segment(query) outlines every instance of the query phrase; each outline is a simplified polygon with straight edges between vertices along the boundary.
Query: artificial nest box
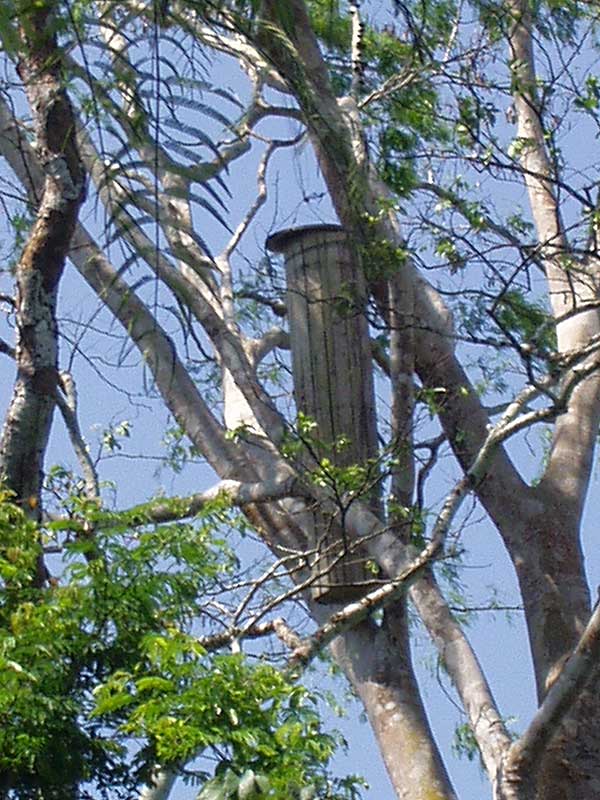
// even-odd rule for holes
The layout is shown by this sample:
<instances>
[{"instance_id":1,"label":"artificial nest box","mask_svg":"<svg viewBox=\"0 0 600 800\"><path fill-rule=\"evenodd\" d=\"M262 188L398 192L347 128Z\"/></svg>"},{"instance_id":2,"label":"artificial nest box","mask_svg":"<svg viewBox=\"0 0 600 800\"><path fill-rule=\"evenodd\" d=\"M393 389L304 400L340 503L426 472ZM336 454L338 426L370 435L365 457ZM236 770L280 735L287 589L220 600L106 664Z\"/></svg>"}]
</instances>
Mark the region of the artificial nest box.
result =
<instances>
[{"instance_id":1,"label":"artificial nest box","mask_svg":"<svg viewBox=\"0 0 600 800\"><path fill-rule=\"evenodd\" d=\"M343 229L336 225L317 225L279 231L268 238L267 247L273 252L283 254L286 268L287 299L295 402L298 412L302 412L316 423L316 436L325 446L325 454L337 468L364 463L377 457L377 436L374 387L368 325L365 313L367 293L362 270L357 267L348 237ZM318 555L313 564L313 598L321 602L347 602L362 596L373 585L374 575L367 567L366 550L362 547L351 547L340 525L316 510L314 516L314 542ZM341 449L333 446L343 438L347 443ZM313 458L312 469L317 466Z\"/></svg>"}]
</instances>

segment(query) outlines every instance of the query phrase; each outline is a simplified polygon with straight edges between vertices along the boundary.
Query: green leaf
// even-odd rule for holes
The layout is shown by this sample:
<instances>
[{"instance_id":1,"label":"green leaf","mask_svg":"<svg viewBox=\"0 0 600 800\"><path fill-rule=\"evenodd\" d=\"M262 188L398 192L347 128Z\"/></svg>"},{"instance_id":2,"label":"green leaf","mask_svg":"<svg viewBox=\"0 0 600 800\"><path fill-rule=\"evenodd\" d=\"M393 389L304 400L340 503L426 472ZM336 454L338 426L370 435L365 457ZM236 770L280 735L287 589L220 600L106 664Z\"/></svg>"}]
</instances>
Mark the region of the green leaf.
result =
<instances>
[{"instance_id":1,"label":"green leaf","mask_svg":"<svg viewBox=\"0 0 600 800\"><path fill-rule=\"evenodd\" d=\"M147 676L139 679L136 683L137 692L150 692L148 691L166 692L170 691L174 688L172 681L158 676Z\"/></svg>"},{"instance_id":2,"label":"green leaf","mask_svg":"<svg viewBox=\"0 0 600 800\"><path fill-rule=\"evenodd\" d=\"M130 693L124 692L111 694L98 701L94 710L92 716L97 717L105 715L121 709L133 703L136 699Z\"/></svg>"},{"instance_id":3,"label":"green leaf","mask_svg":"<svg viewBox=\"0 0 600 800\"><path fill-rule=\"evenodd\" d=\"M2 49L10 56L14 55L18 52L19 44L19 39L16 31L14 25L15 14L14 9L9 8L9 4L4 2L0 2L0 41L2 44Z\"/></svg>"}]
</instances>

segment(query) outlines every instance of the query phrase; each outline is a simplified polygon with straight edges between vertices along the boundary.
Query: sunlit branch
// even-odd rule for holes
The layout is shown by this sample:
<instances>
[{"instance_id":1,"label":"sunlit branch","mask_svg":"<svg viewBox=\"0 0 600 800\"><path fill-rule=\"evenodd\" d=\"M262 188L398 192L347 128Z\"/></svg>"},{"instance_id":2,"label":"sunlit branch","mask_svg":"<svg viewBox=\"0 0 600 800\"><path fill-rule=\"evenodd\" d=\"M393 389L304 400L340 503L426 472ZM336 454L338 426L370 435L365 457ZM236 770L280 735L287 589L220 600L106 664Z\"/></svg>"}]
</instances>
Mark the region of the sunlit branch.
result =
<instances>
[{"instance_id":1,"label":"sunlit branch","mask_svg":"<svg viewBox=\"0 0 600 800\"><path fill-rule=\"evenodd\" d=\"M257 173L257 191L256 198L239 224L221 254L217 257L216 262L221 274L221 297L225 318L230 326L235 326L234 303L234 288L231 261L232 254L237 247L252 221L256 216L261 207L266 203L267 195L266 174L270 158L277 148L276 144L271 142L267 147L261 159Z\"/></svg>"},{"instance_id":2,"label":"sunlit branch","mask_svg":"<svg viewBox=\"0 0 600 800\"><path fill-rule=\"evenodd\" d=\"M258 49L251 44L248 40L239 34L235 33L235 26L232 22L230 34L218 32L215 27L201 24L191 13L186 18L187 23L192 31L211 48L237 59L249 78L253 80L258 76L263 83L269 87L285 94L289 94L289 89L286 83L272 66L265 59Z\"/></svg>"},{"instance_id":3,"label":"sunlit branch","mask_svg":"<svg viewBox=\"0 0 600 800\"><path fill-rule=\"evenodd\" d=\"M116 179L108 175L99 153L88 133L80 126L78 132L78 140L84 161L110 218L118 228L124 240L128 242L139 256L144 259L150 268L159 273L164 278L174 271L171 263L157 248L155 243L144 231L126 207L130 200L129 192ZM207 302L215 303L215 284L211 271L214 267L214 263L200 244L198 236L192 229L190 220L183 220L184 234L187 234L186 245L186 262L202 280L196 282L195 286ZM169 208L161 199L158 209L153 202L145 203L146 211L156 218L159 208L165 218L159 217L156 222L161 224L166 234L181 227L181 220L176 219L177 208ZM176 253L180 258L182 253Z\"/></svg>"},{"instance_id":4,"label":"sunlit branch","mask_svg":"<svg viewBox=\"0 0 600 800\"><path fill-rule=\"evenodd\" d=\"M290 350L290 340L289 333L281 328L277 327L273 327L268 330L258 339L249 340L247 347L251 361L254 365L258 365L269 353L276 349Z\"/></svg>"},{"instance_id":5,"label":"sunlit branch","mask_svg":"<svg viewBox=\"0 0 600 800\"><path fill-rule=\"evenodd\" d=\"M378 88L371 92L359 101L358 105L361 110L366 109L370 105L385 99L390 96L405 89L413 83L421 79L422 75L420 71L411 68L407 68L400 73L389 78Z\"/></svg>"},{"instance_id":6,"label":"sunlit branch","mask_svg":"<svg viewBox=\"0 0 600 800\"><path fill-rule=\"evenodd\" d=\"M255 483L245 483L233 480L222 480L206 491L181 498L159 499L120 511L98 513L94 518L94 527L99 530L124 522L131 528L141 527L150 524L161 524L178 521L193 517L205 511L210 511L211 505L242 507L251 503L257 503L289 497L310 497L310 491L297 479L293 477L282 480L263 481ZM70 517L62 520L56 517L51 521L65 525L75 531L83 530L84 523Z\"/></svg>"},{"instance_id":7,"label":"sunlit branch","mask_svg":"<svg viewBox=\"0 0 600 800\"><path fill-rule=\"evenodd\" d=\"M298 634L280 617L263 623L257 623L245 629L240 628L232 627L223 632L202 637L197 640L200 645L208 651L216 650L231 644L235 641L239 641L242 634L244 639L256 639L275 634L285 646L291 649L297 647L301 640Z\"/></svg>"},{"instance_id":8,"label":"sunlit branch","mask_svg":"<svg viewBox=\"0 0 600 800\"><path fill-rule=\"evenodd\" d=\"M177 357L173 343L146 307L112 266L86 231L80 225L73 239L70 257L86 280L123 326L144 357L151 370L165 402L200 451L220 474L232 474L236 468L239 456L234 445L225 439L225 432L212 413Z\"/></svg>"},{"instance_id":9,"label":"sunlit branch","mask_svg":"<svg viewBox=\"0 0 600 800\"><path fill-rule=\"evenodd\" d=\"M229 259L259 211L264 205L267 199L267 185L266 181L267 171L271 157L279 148L292 147L298 143L304 134L300 133L292 139L269 141L258 167L256 175L257 192L254 200L244 217L240 222L217 261Z\"/></svg>"},{"instance_id":10,"label":"sunlit branch","mask_svg":"<svg viewBox=\"0 0 600 800\"><path fill-rule=\"evenodd\" d=\"M532 40L532 15L527 3L522 0L511 0L507 7L512 18L508 36L511 59L513 94L518 124L518 135L522 143L521 162L527 171L525 179L529 193L530 203L540 242L548 259L552 262L559 254L567 252L568 244L565 236L557 200L553 192L551 181L554 170L548 156L539 100L537 94L537 79Z\"/></svg>"},{"instance_id":11,"label":"sunlit branch","mask_svg":"<svg viewBox=\"0 0 600 800\"><path fill-rule=\"evenodd\" d=\"M327 622L313 634L296 647L288 665L293 670L297 667L304 667L337 636L353 627L377 610L393 602L406 592L410 586L439 553L443 543L443 536L446 529L440 524L429 545L392 581L368 593L361 599L351 603L332 615Z\"/></svg>"}]
</instances>

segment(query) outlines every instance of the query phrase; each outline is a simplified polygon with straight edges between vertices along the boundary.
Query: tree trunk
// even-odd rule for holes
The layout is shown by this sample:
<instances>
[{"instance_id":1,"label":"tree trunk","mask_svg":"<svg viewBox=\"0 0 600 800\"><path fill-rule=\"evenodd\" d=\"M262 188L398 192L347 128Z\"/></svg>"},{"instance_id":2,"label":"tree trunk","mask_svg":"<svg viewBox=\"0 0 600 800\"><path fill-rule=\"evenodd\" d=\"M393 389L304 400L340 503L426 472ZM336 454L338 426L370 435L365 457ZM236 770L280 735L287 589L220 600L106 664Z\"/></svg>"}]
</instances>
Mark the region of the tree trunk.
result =
<instances>
[{"instance_id":1,"label":"tree trunk","mask_svg":"<svg viewBox=\"0 0 600 800\"><path fill-rule=\"evenodd\" d=\"M54 30L54 19L51 7L44 5L23 12L21 38L23 53L16 67L25 87L35 126L37 154L45 172L44 187L33 227L16 268L16 324L17 334L16 349L17 377L0 440L0 475L19 501L38 515L42 478L43 458L50 430L58 383L58 338L56 322L57 291L78 213L85 191L85 178L75 140L75 126L72 109L62 81L60 57Z\"/></svg>"}]
</instances>

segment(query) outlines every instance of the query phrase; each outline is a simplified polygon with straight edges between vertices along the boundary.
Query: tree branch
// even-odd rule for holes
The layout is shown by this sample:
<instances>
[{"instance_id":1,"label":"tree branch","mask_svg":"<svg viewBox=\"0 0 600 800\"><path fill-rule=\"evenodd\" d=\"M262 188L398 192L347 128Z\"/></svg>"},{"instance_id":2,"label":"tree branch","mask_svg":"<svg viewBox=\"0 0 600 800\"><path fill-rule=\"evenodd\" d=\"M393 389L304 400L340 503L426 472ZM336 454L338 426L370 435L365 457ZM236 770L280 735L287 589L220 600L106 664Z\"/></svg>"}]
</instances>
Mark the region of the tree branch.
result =
<instances>
[{"instance_id":1,"label":"tree branch","mask_svg":"<svg viewBox=\"0 0 600 800\"><path fill-rule=\"evenodd\" d=\"M235 507L242 507L252 503L261 503L288 497L297 497L310 498L310 491L295 477L287 477L282 480L267 480L254 483L246 483L229 479L221 480L208 490L181 498L157 499L121 511L99 513L94 519L94 526L98 529L108 528L120 521L126 521L131 528L152 524L160 524L177 521L196 516L208 505L220 501ZM63 523L73 530L82 530L82 523L70 518L53 518L53 522Z\"/></svg>"},{"instance_id":2,"label":"tree branch","mask_svg":"<svg viewBox=\"0 0 600 800\"><path fill-rule=\"evenodd\" d=\"M346 230L352 232L357 254L368 253L372 244L381 241L405 251L405 246L398 223L393 213L381 214L380 198L388 198L388 192L374 174L364 175L354 156L351 131L328 83L328 74L301 0L294 0L292 4L295 23L293 43L281 35L260 38L260 45L294 90L309 126L310 132L336 211ZM415 363L417 372L425 386L445 389L445 398L439 414L446 434L463 469L467 470L486 439L489 420L475 390L455 356L450 313L438 293L421 276L408 258L399 268L407 272L412 283L415 299ZM478 488L478 494L493 519L502 527L506 536L511 536L513 508L508 508L504 498L509 496L523 507L523 516L530 497L528 488L502 448L495 452L494 468ZM370 287L384 316L387 303L386 283L374 279ZM273 20L277 18L273 3L266 3ZM365 214L377 221L373 224L366 225Z\"/></svg>"},{"instance_id":3,"label":"tree branch","mask_svg":"<svg viewBox=\"0 0 600 800\"><path fill-rule=\"evenodd\" d=\"M596 673L600 659L600 604L596 603L593 613L576 647L564 664L560 673L552 685L546 697L527 728L520 738L512 744L506 755L503 767L503 778L509 785L518 786L531 784L537 770L540 766L544 752L548 744L557 733L567 714L571 712L582 690L590 681ZM519 792L516 796L520 800L523 796ZM507 798L513 797L509 792Z\"/></svg>"},{"instance_id":4,"label":"tree branch","mask_svg":"<svg viewBox=\"0 0 600 800\"><path fill-rule=\"evenodd\" d=\"M537 93L537 79L534 56L532 15L526 0L511 0L509 10L512 17L508 38L512 63L513 96L518 120L518 134L521 150L520 160L524 170L524 178L545 264L551 305L556 319L558 350L563 353L579 348L600 332L600 316L597 310L589 309L576 314L570 313L586 306L597 298L600 267L596 258L585 263L575 259L570 251L561 217L560 208L552 186L553 166L548 156L540 102ZM550 497L560 494L570 506L574 515L579 518L587 490L600 417L600 379L596 376L578 388L569 411L557 421L547 468L540 484L540 494Z\"/></svg>"},{"instance_id":5,"label":"tree branch","mask_svg":"<svg viewBox=\"0 0 600 800\"><path fill-rule=\"evenodd\" d=\"M10 358L14 360L16 357L16 350L10 345L2 339L0 339L0 353L6 355Z\"/></svg>"},{"instance_id":6,"label":"tree branch","mask_svg":"<svg viewBox=\"0 0 600 800\"><path fill-rule=\"evenodd\" d=\"M487 771L492 781L496 780L500 766L511 741L477 659L461 628L457 624L431 574L427 574L419 581L412 581L411 596L443 659L451 679L457 690L475 736ZM468 471L448 495L435 523L430 546L444 537L465 496L481 483L489 469L493 468L495 451L502 442L533 422L530 413L520 414L539 390L534 387L526 387L508 408L495 426L489 431L484 444ZM406 561L408 549L402 548L393 534L382 532L380 522L363 505L353 504L346 513L346 523L351 530L368 536L369 551L388 574L402 576ZM392 583L378 591L393 593L395 588ZM431 559L422 564L421 572L427 567ZM355 613L361 614L359 606Z\"/></svg>"},{"instance_id":7,"label":"tree branch","mask_svg":"<svg viewBox=\"0 0 600 800\"><path fill-rule=\"evenodd\" d=\"M258 365L267 355L275 349L280 349L289 350L290 346L290 340L289 333L281 328L277 327L273 327L268 330L258 339L249 340L248 349L251 361L254 365Z\"/></svg>"},{"instance_id":8,"label":"tree branch","mask_svg":"<svg viewBox=\"0 0 600 800\"><path fill-rule=\"evenodd\" d=\"M81 431L77 415L77 395L75 385L71 375L64 372L60 374L60 388L64 391L64 396L58 389L55 397L57 405L61 413L73 447L84 476L86 495L90 500L100 501L100 487L96 469Z\"/></svg>"},{"instance_id":9,"label":"tree branch","mask_svg":"<svg viewBox=\"0 0 600 800\"><path fill-rule=\"evenodd\" d=\"M158 388L168 408L196 446L219 475L226 477L233 474L241 466L239 449L225 438L225 431L216 419L178 358L173 343L143 303L113 268L105 257L97 248L92 238L83 227L79 226L73 239L70 257L86 280L123 326L134 343L138 348L152 372Z\"/></svg>"}]
</instances>

